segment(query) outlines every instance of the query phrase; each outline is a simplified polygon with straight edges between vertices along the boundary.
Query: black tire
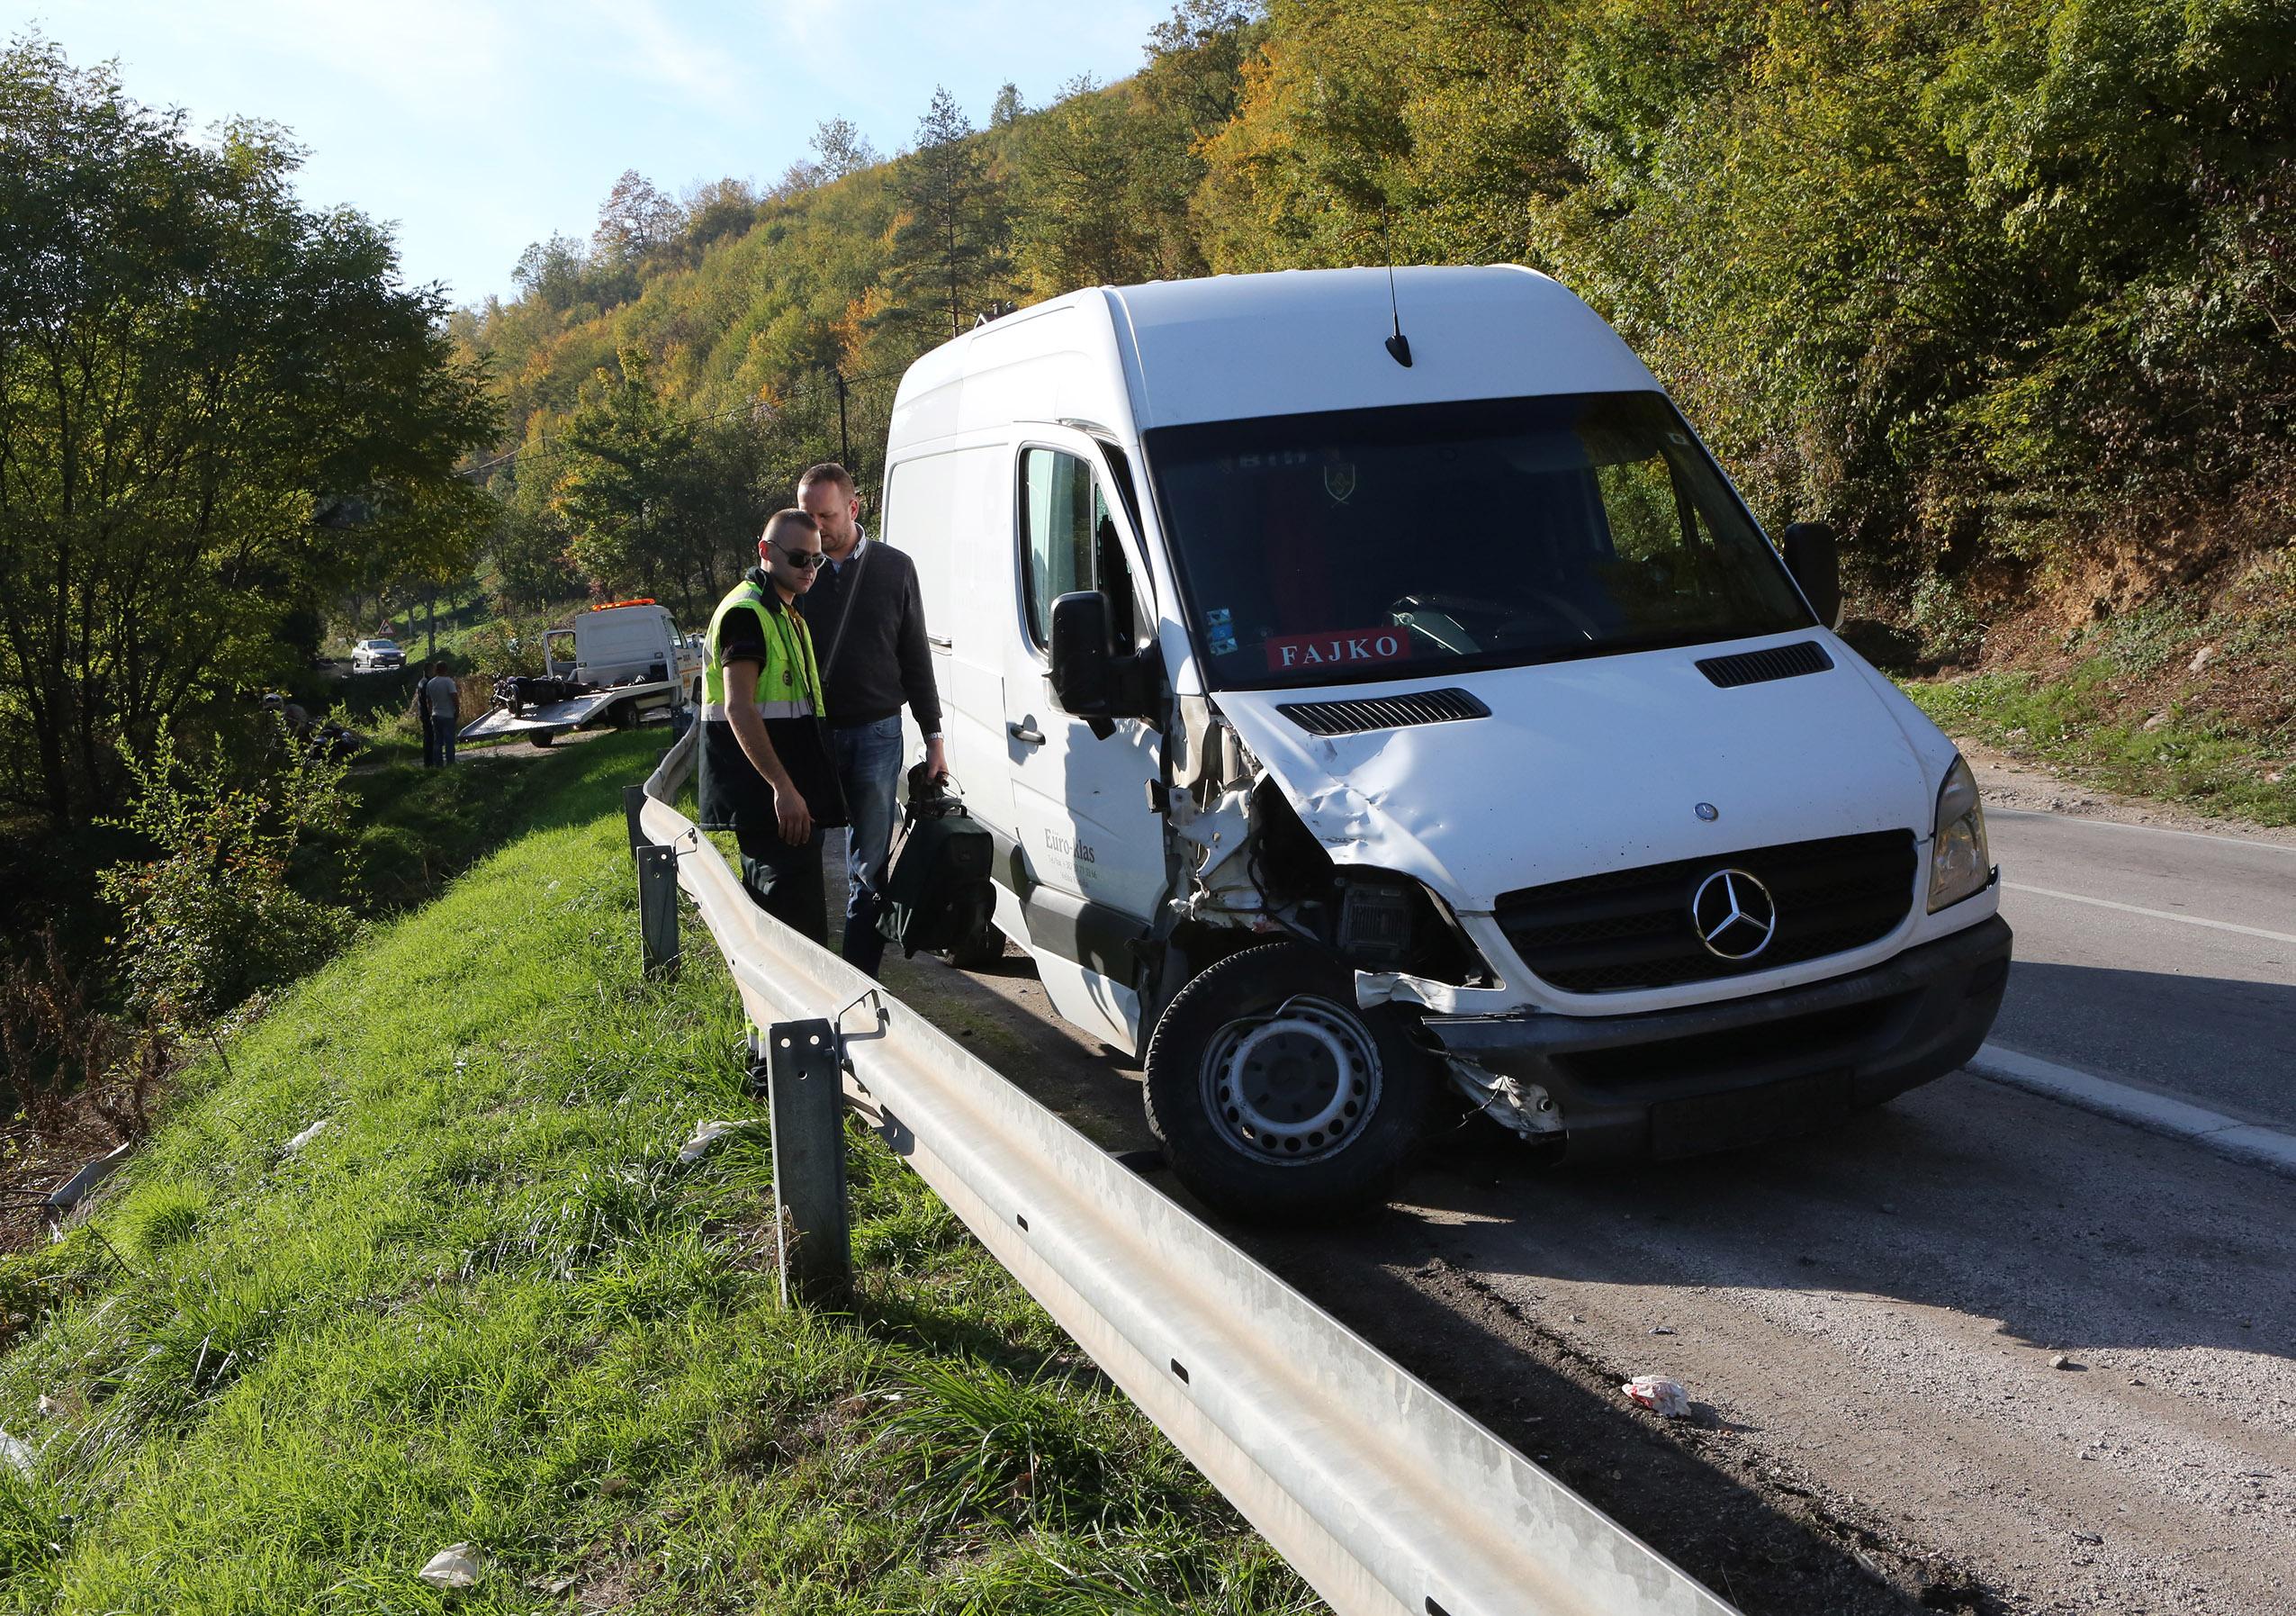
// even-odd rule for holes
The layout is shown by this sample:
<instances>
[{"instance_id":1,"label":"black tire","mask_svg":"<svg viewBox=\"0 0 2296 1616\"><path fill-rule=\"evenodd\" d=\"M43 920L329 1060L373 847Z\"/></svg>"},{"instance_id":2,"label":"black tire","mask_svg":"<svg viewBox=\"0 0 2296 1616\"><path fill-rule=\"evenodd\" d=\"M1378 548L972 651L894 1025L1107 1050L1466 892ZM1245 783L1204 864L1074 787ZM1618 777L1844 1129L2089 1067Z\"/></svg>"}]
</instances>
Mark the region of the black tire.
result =
<instances>
[{"instance_id":1,"label":"black tire","mask_svg":"<svg viewBox=\"0 0 2296 1616\"><path fill-rule=\"evenodd\" d=\"M532 732L530 738L533 745L537 747L546 747L552 745L555 738L555 732L545 729Z\"/></svg>"},{"instance_id":2,"label":"black tire","mask_svg":"<svg viewBox=\"0 0 2296 1616\"><path fill-rule=\"evenodd\" d=\"M1427 1056L1413 1043L1397 1012L1355 1007L1352 972L1296 942L1259 945L1219 960L1181 989L1157 1022L1147 1052L1144 1099L1148 1120L1176 1176L1204 1203L1239 1217L1265 1222L1292 1222L1341 1214L1376 1203L1423 1133L1436 1084Z\"/></svg>"}]
</instances>

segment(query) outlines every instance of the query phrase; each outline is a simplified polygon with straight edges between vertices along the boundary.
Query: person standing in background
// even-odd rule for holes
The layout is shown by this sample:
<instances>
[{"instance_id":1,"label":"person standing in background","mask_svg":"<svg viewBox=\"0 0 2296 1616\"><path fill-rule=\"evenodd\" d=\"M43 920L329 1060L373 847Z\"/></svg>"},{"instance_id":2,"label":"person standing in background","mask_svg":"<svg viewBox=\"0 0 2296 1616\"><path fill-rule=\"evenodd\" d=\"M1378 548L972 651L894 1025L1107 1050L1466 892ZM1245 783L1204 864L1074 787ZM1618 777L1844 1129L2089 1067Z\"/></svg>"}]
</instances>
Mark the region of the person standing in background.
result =
<instances>
[{"instance_id":1,"label":"person standing in background","mask_svg":"<svg viewBox=\"0 0 2296 1616\"><path fill-rule=\"evenodd\" d=\"M851 474L836 462L809 467L798 480L798 505L816 522L826 563L817 582L799 603L822 657L831 755L851 821L846 835L848 889L842 952L848 963L875 978L885 949L876 926L902 768L900 708L907 703L925 739L927 777L937 780L945 775L941 715L916 569L908 555L869 540L859 521L860 504Z\"/></svg>"},{"instance_id":2,"label":"person standing in background","mask_svg":"<svg viewBox=\"0 0 2296 1616\"><path fill-rule=\"evenodd\" d=\"M419 684L418 698L423 716L425 740L425 767L446 766L453 763L459 725L458 685L443 661L433 664L429 676Z\"/></svg>"}]
</instances>

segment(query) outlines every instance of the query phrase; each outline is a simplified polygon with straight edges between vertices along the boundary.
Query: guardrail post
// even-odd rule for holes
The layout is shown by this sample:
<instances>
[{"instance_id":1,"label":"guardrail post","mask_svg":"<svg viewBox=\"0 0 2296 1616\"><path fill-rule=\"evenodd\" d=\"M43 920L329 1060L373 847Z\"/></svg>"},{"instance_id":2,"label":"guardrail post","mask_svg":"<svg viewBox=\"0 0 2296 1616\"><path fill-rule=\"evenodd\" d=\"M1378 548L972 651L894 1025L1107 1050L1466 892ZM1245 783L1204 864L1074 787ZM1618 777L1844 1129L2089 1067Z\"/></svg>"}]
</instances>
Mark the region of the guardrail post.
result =
<instances>
[{"instance_id":1,"label":"guardrail post","mask_svg":"<svg viewBox=\"0 0 2296 1616\"><path fill-rule=\"evenodd\" d=\"M825 1310L848 1306L851 1291L851 1244L842 1125L842 1070L834 1028L828 1019L776 1023L766 1030L766 1061L779 1244L782 1301Z\"/></svg>"},{"instance_id":2,"label":"guardrail post","mask_svg":"<svg viewBox=\"0 0 2296 1616\"><path fill-rule=\"evenodd\" d=\"M641 817L647 797L643 784L625 787L623 798L629 844L634 852L650 844L650 839L644 829Z\"/></svg>"},{"instance_id":3,"label":"guardrail post","mask_svg":"<svg viewBox=\"0 0 2296 1616\"><path fill-rule=\"evenodd\" d=\"M644 974L651 980L670 980L678 974L680 960L676 852L666 844L645 844L635 849L639 882L639 906Z\"/></svg>"}]
</instances>

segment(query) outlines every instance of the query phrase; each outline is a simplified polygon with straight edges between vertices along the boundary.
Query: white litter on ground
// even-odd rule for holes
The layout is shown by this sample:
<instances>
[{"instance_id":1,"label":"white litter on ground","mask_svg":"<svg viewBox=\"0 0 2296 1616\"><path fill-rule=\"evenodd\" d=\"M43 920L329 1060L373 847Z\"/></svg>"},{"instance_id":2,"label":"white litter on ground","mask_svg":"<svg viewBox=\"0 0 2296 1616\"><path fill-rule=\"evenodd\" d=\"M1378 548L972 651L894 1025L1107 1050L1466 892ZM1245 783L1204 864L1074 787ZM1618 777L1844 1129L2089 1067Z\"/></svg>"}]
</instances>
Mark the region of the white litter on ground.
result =
<instances>
[{"instance_id":1,"label":"white litter on ground","mask_svg":"<svg viewBox=\"0 0 2296 1616\"><path fill-rule=\"evenodd\" d=\"M294 1154L321 1133L329 1126L330 1119L322 1117L290 1139L283 1148L285 1154Z\"/></svg>"},{"instance_id":2,"label":"white litter on ground","mask_svg":"<svg viewBox=\"0 0 2296 1616\"><path fill-rule=\"evenodd\" d=\"M1621 1386L1620 1390L1634 1402L1668 1418L1688 1417L1691 1410L1686 1388L1677 1381L1662 1377L1645 1375L1637 1377Z\"/></svg>"},{"instance_id":3,"label":"white litter on ground","mask_svg":"<svg viewBox=\"0 0 2296 1616\"><path fill-rule=\"evenodd\" d=\"M443 1589L467 1588L474 1585L480 1578L482 1566L478 1552L471 1543L457 1543L439 1551L418 1572L419 1579L431 1586Z\"/></svg>"},{"instance_id":4,"label":"white litter on ground","mask_svg":"<svg viewBox=\"0 0 2296 1616\"><path fill-rule=\"evenodd\" d=\"M707 1121L700 1125L693 1137L679 1151L677 1160L680 1165L689 1165L698 1160L724 1135L751 1125L747 1121Z\"/></svg>"}]
</instances>

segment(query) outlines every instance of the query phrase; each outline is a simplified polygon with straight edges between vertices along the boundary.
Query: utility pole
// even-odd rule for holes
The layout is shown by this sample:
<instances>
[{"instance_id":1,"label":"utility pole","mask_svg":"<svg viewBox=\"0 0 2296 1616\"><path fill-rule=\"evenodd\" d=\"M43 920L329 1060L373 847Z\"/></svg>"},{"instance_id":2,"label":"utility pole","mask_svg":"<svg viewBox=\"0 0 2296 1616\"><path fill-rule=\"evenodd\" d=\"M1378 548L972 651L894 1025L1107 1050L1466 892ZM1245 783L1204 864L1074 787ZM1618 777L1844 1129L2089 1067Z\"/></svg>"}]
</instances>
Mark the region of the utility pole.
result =
<instances>
[{"instance_id":1,"label":"utility pole","mask_svg":"<svg viewBox=\"0 0 2296 1616\"><path fill-rule=\"evenodd\" d=\"M847 406L847 384L841 370L833 368L833 373L838 402L840 429L840 464L851 468L851 463L848 436Z\"/></svg>"}]
</instances>

